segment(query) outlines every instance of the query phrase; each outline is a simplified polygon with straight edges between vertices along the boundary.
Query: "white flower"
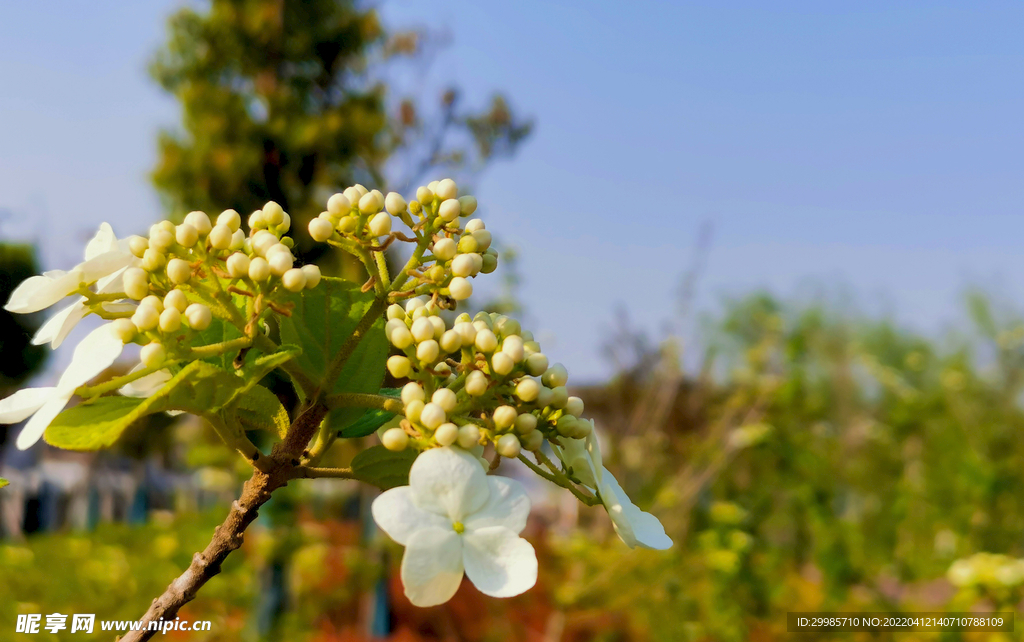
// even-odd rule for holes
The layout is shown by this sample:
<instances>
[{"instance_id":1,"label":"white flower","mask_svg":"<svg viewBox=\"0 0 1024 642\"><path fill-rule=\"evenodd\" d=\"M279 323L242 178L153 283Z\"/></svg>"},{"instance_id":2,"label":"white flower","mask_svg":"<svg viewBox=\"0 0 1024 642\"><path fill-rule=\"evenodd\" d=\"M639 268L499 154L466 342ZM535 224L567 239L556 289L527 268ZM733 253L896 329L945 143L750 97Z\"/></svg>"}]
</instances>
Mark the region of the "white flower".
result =
<instances>
[{"instance_id":1,"label":"white flower","mask_svg":"<svg viewBox=\"0 0 1024 642\"><path fill-rule=\"evenodd\" d=\"M372 503L372 513L375 521L392 539L406 547L401 566L401 575L406 595L414 605L423 607L441 604L449 600L459 588L464 573L481 592L493 597L509 597L523 593L537 582L537 560L533 547L518 535L525 527L531 504L522 486L516 480L487 475L474 455L453 446L428 450L417 458L410 471L410 485L387 490Z\"/></svg>"},{"instance_id":2,"label":"white flower","mask_svg":"<svg viewBox=\"0 0 1024 642\"><path fill-rule=\"evenodd\" d=\"M113 333L108 323L85 336L75 349L71 363L61 377L56 387L32 388L23 389L0 401L0 423L11 424L32 417L19 434L16 444L19 449L27 449L38 441L54 418L62 411L78 387L85 384L112 364L122 352L124 345Z\"/></svg>"},{"instance_id":3,"label":"white flower","mask_svg":"<svg viewBox=\"0 0 1024 642\"><path fill-rule=\"evenodd\" d=\"M101 287L109 284L127 267L137 260L128 248L126 241L117 239L108 223L103 223L91 241L87 244L84 261L67 272L59 270L46 272L23 281L12 293L4 309L16 313L32 313L51 306L76 291L81 284L91 284L103 279L109 279ZM55 337L58 333L59 327L49 330ZM67 310L61 311L71 317L76 313Z\"/></svg>"},{"instance_id":4,"label":"white flower","mask_svg":"<svg viewBox=\"0 0 1024 642\"><path fill-rule=\"evenodd\" d=\"M581 483L593 490L599 490L599 495L611 519L617 535L630 548L640 547L661 550L669 549L673 544L660 521L655 516L641 510L633 504L610 471L604 467L595 431L592 430L586 439L562 439L563 448L556 448L556 452L565 464L571 468L574 475Z\"/></svg>"}]
</instances>

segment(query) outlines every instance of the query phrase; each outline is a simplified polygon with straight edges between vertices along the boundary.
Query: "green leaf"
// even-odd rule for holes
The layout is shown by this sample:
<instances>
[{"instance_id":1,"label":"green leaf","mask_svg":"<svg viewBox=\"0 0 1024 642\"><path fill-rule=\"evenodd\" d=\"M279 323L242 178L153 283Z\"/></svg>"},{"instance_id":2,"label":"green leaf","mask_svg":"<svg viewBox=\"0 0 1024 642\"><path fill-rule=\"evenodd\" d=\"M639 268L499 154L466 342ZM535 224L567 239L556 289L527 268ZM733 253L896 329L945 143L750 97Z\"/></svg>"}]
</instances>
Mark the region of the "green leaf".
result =
<instances>
[{"instance_id":1,"label":"green leaf","mask_svg":"<svg viewBox=\"0 0 1024 642\"><path fill-rule=\"evenodd\" d=\"M344 438L356 438L366 436L373 433L386 423L395 417L395 413L379 409L367 409L362 416L352 423L342 428L338 432L338 436ZM398 398L401 390L389 388L383 388L378 393L382 395Z\"/></svg>"},{"instance_id":2,"label":"green leaf","mask_svg":"<svg viewBox=\"0 0 1024 642\"><path fill-rule=\"evenodd\" d=\"M341 279L324 278L316 288L288 296L287 301L294 305L291 316L280 318L282 342L299 346L302 353L294 358L307 377L321 384L330 364L354 331L360 321L374 302L374 296L372 292L363 293L357 285ZM384 368L388 352L388 343L384 334L384 319L382 314L352 352L328 393L377 393L384 376ZM338 429L360 416L362 410L355 408L333 410L328 419L331 429Z\"/></svg>"},{"instance_id":3,"label":"green leaf","mask_svg":"<svg viewBox=\"0 0 1024 642\"><path fill-rule=\"evenodd\" d=\"M385 490L399 486L408 485L410 468L417 455L416 451L409 449L399 452L390 451L382 446L375 446L359 453L354 459L351 466L354 478L373 485Z\"/></svg>"},{"instance_id":4,"label":"green leaf","mask_svg":"<svg viewBox=\"0 0 1024 642\"><path fill-rule=\"evenodd\" d=\"M290 424L289 415L276 395L263 386L256 385L240 394L235 412L235 417L243 426L247 430L262 430L271 432L283 439Z\"/></svg>"},{"instance_id":5,"label":"green leaf","mask_svg":"<svg viewBox=\"0 0 1024 642\"><path fill-rule=\"evenodd\" d=\"M228 341L240 338L243 334L233 325L215 317L208 328L196 334L192 344L194 348ZM238 353L232 352L208 358L204 361L217 366L226 371L231 371L234 367L234 360ZM246 359L247 363L254 361L255 357L254 351L250 351Z\"/></svg>"},{"instance_id":6,"label":"green leaf","mask_svg":"<svg viewBox=\"0 0 1024 642\"><path fill-rule=\"evenodd\" d=\"M137 420L147 415L170 410L178 410L204 416L217 412L232 399L245 382L240 377L204 362L193 362L187 366L150 397L145 399L116 396L101 397L65 410L57 416L44 433L45 441L54 446L70 450L90 451L110 446Z\"/></svg>"},{"instance_id":7,"label":"green leaf","mask_svg":"<svg viewBox=\"0 0 1024 642\"><path fill-rule=\"evenodd\" d=\"M6 479L0 478L0 490L10 484L9 483Z\"/></svg>"}]
</instances>

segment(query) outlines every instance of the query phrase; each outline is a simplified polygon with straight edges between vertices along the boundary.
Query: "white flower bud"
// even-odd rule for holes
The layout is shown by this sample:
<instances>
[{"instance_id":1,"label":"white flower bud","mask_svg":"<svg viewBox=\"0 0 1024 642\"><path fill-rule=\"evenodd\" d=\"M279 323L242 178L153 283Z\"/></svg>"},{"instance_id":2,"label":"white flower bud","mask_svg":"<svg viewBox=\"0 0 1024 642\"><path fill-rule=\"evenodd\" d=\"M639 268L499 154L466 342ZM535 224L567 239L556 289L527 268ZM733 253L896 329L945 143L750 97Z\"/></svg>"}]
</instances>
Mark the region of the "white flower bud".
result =
<instances>
[{"instance_id":1,"label":"white flower bud","mask_svg":"<svg viewBox=\"0 0 1024 642\"><path fill-rule=\"evenodd\" d=\"M502 343L501 352L508 355L516 363L522 362L525 356L522 337L515 335L505 337Z\"/></svg>"},{"instance_id":2,"label":"white flower bud","mask_svg":"<svg viewBox=\"0 0 1024 642\"><path fill-rule=\"evenodd\" d=\"M425 405L422 400L415 399L405 404L404 411L406 418L413 422L419 422L422 411L424 409Z\"/></svg>"},{"instance_id":3,"label":"white flower bud","mask_svg":"<svg viewBox=\"0 0 1024 642\"><path fill-rule=\"evenodd\" d=\"M385 207L389 213L396 216L406 211L407 207L407 203L401 195L396 192L389 192L385 199Z\"/></svg>"},{"instance_id":4,"label":"white flower bud","mask_svg":"<svg viewBox=\"0 0 1024 642\"><path fill-rule=\"evenodd\" d=\"M566 388L563 386L559 386L551 389L551 399L548 405L554 408L564 408L568 400L568 394Z\"/></svg>"},{"instance_id":5,"label":"white flower bud","mask_svg":"<svg viewBox=\"0 0 1024 642\"><path fill-rule=\"evenodd\" d=\"M492 236L490 231L486 230L478 230L472 233L472 237L478 244L479 251L483 252L489 248L492 242Z\"/></svg>"},{"instance_id":6,"label":"white flower bud","mask_svg":"<svg viewBox=\"0 0 1024 642\"><path fill-rule=\"evenodd\" d=\"M414 343L414 339L410 331L404 326L395 328L388 338L395 347L401 350L406 349Z\"/></svg>"},{"instance_id":7,"label":"white flower bud","mask_svg":"<svg viewBox=\"0 0 1024 642\"><path fill-rule=\"evenodd\" d=\"M482 352L487 353L493 352L497 347L497 339L492 331L488 329L482 329L477 332L475 339L475 347Z\"/></svg>"},{"instance_id":8,"label":"white flower bud","mask_svg":"<svg viewBox=\"0 0 1024 642\"><path fill-rule=\"evenodd\" d=\"M515 391L517 396L524 402L531 402L537 399L540 392L541 387L534 379L524 378L517 385Z\"/></svg>"},{"instance_id":9,"label":"white flower bud","mask_svg":"<svg viewBox=\"0 0 1024 642\"><path fill-rule=\"evenodd\" d=\"M398 427L394 427L386 430L381 438L382 443L386 449L397 452L405 450L409 442L409 437L403 429Z\"/></svg>"},{"instance_id":10,"label":"white flower bud","mask_svg":"<svg viewBox=\"0 0 1024 642\"><path fill-rule=\"evenodd\" d=\"M472 219L466 223L464 229L466 233L472 234L480 230L484 230L485 226L484 222L480 219Z\"/></svg>"},{"instance_id":11,"label":"white flower bud","mask_svg":"<svg viewBox=\"0 0 1024 642\"><path fill-rule=\"evenodd\" d=\"M136 310L131 318L132 323L141 331L149 331L155 329L159 323L160 313L153 306L147 305L140 305Z\"/></svg>"},{"instance_id":12,"label":"white flower bud","mask_svg":"<svg viewBox=\"0 0 1024 642\"><path fill-rule=\"evenodd\" d=\"M158 313L162 312L164 308L161 298L155 295L149 295L140 302L140 306L147 306L151 307Z\"/></svg>"},{"instance_id":13,"label":"white flower bud","mask_svg":"<svg viewBox=\"0 0 1024 642\"><path fill-rule=\"evenodd\" d=\"M459 428L457 441L458 445L467 450L479 445L480 435L479 428L473 424L468 424Z\"/></svg>"},{"instance_id":14,"label":"white flower bud","mask_svg":"<svg viewBox=\"0 0 1024 642\"><path fill-rule=\"evenodd\" d=\"M231 277L236 278L243 278L248 275L250 266L250 259L245 253L235 253L228 257L226 264L227 270Z\"/></svg>"},{"instance_id":15,"label":"white flower bud","mask_svg":"<svg viewBox=\"0 0 1024 642\"><path fill-rule=\"evenodd\" d=\"M210 308L204 304L200 303L193 303L187 307L184 314L190 328L197 331L202 331L208 328L212 321L212 314Z\"/></svg>"},{"instance_id":16,"label":"white flower bud","mask_svg":"<svg viewBox=\"0 0 1024 642\"><path fill-rule=\"evenodd\" d=\"M251 260L248 271L249 278L257 282L263 282L269 279L271 272L270 264L263 257L256 257Z\"/></svg>"},{"instance_id":17,"label":"white flower bud","mask_svg":"<svg viewBox=\"0 0 1024 642\"><path fill-rule=\"evenodd\" d=\"M126 344L132 341L136 335L138 331L135 325L130 319L124 318L120 318L111 322L112 331L122 342Z\"/></svg>"},{"instance_id":18,"label":"white flower bud","mask_svg":"<svg viewBox=\"0 0 1024 642\"><path fill-rule=\"evenodd\" d=\"M199 235L197 230L192 226L187 223L177 226L175 233L175 238L178 244L186 248L190 248L198 241Z\"/></svg>"},{"instance_id":19,"label":"white flower bud","mask_svg":"<svg viewBox=\"0 0 1024 642\"><path fill-rule=\"evenodd\" d=\"M440 218L446 222L450 222L458 218L461 211L459 201L455 199L447 199L442 202L438 210Z\"/></svg>"},{"instance_id":20,"label":"white flower bud","mask_svg":"<svg viewBox=\"0 0 1024 642\"><path fill-rule=\"evenodd\" d=\"M162 332L169 333L175 332L181 328L181 312L175 308L171 307L164 309L159 318L159 327Z\"/></svg>"},{"instance_id":21,"label":"white flower bud","mask_svg":"<svg viewBox=\"0 0 1024 642\"><path fill-rule=\"evenodd\" d=\"M438 444L445 447L449 446L455 443L459 436L459 429L454 423L445 423L438 427L434 434L434 437Z\"/></svg>"},{"instance_id":22,"label":"white flower bud","mask_svg":"<svg viewBox=\"0 0 1024 642\"><path fill-rule=\"evenodd\" d=\"M434 333L433 338L438 341L443 335L446 330L446 326L443 319L439 316L429 316L427 320L432 324Z\"/></svg>"},{"instance_id":23,"label":"white flower bud","mask_svg":"<svg viewBox=\"0 0 1024 642\"><path fill-rule=\"evenodd\" d=\"M456 256L452 261L451 268L453 276L466 277L474 275L477 271L474 270L475 264L475 260L473 257L480 255L472 254L464 254Z\"/></svg>"},{"instance_id":24,"label":"white flower bud","mask_svg":"<svg viewBox=\"0 0 1024 642\"><path fill-rule=\"evenodd\" d=\"M414 321L411 327L411 332L414 339L419 343L433 338L434 334L434 326L427 317L420 317Z\"/></svg>"},{"instance_id":25,"label":"white flower bud","mask_svg":"<svg viewBox=\"0 0 1024 642\"><path fill-rule=\"evenodd\" d=\"M246 242L246 236L242 229L238 229L233 232L231 242L228 249L234 251L242 250L245 246Z\"/></svg>"},{"instance_id":26,"label":"white flower bud","mask_svg":"<svg viewBox=\"0 0 1024 642\"><path fill-rule=\"evenodd\" d=\"M405 307L407 314L411 313L417 309L425 307L425 300L421 297L415 297L407 300Z\"/></svg>"},{"instance_id":27,"label":"white flower bud","mask_svg":"<svg viewBox=\"0 0 1024 642\"><path fill-rule=\"evenodd\" d=\"M456 199L458 190L456 183L452 179L447 178L438 182L435 188L431 188L437 196L443 200L446 199Z\"/></svg>"},{"instance_id":28,"label":"white flower bud","mask_svg":"<svg viewBox=\"0 0 1024 642\"><path fill-rule=\"evenodd\" d=\"M318 265L311 264L310 265L306 265L301 268L306 278L306 288L309 289L315 288L319 283L322 277L322 273Z\"/></svg>"},{"instance_id":29,"label":"white flower bud","mask_svg":"<svg viewBox=\"0 0 1024 642\"><path fill-rule=\"evenodd\" d=\"M447 330L442 336L439 342L441 349L446 353L452 353L461 349L462 345L462 336L455 330Z\"/></svg>"},{"instance_id":30,"label":"white flower bud","mask_svg":"<svg viewBox=\"0 0 1024 642\"><path fill-rule=\"evenodd\" d=\"M531 376L540 376L546 372L548 367L548 358L543 353L537 352L527 357L527 370Z\"/></svg>"},{"instance_id":31,"label":"white flower bud","mask_svg":"<svg viewBox=\"0 0 1024 642\"><path fill-rule=\"evenodd\" d=\"M492 371L496 374L502 376L510 374L514 368L515 363L511 357L502 352L495 352L491 359Z\"/></svg>"},{"instance_id":32,"label":"white flower bud","mask_svg":"<svg viewBox=\"0 0 1024 642\"><path fill-rule=\"evenodd\" d=\"M163 268L166 264L166 255L152 247L149 247L144 253L141 266L145 270L151 272L157 271Z\"/></svg>"},{"instance_id":33,"label":"white flower bud","mask_svg":"<svg viewBox=\"0 0 1024 642\"><path fill-rule=\"evenodd\" d=\"M343 215L348 213L351 209L351 202L343 193L336 193L329 198L327 202L327 211L334 216L339 218Z\"/></svg>"},{"instance_id":34,"label":"white flower bud","mask_svg":"<svg viewBox=\"0 0 1024 642\"><path fill-rule=\"evenodd\" d=\"M471 396L480 396L486 393L488 386L488 380L486 375L482 372L478 370L474 370L469 373L465 381L465 391Z\"/></svg>"},{"instance_id":35,"label":"white flower bud","mask_svg":"<svg viewBox=\"0 0 1024 642\"><path fill-rule=\"evenodd\" d=\"M440 261L445 261L450 260L456 256L457 246L455 240L448 238L442 238L435 242L432 250L435 257Z\"/></svg>"},{"instance_id":36,"label":"white flower bud","mask_svg":"<svg viewBox=\"0 0 1024 642\"><path fill-rule=\"evenodd\" d=\"M267 258L271 273L275 276L282 276L292 268L294 260L290 252L281 252L279 251L274 253Z\"/></svg>"},{"instance_id":37,"label":"white flower bud","mask_svg":"<svg viewBox=\"0 0 1024 642\"><path fill-rule=\"evenodd\" d=\"M525 449L532 452L535 451L539 451L542 447L544 443L544 435L539 431L533 431L523 436L521 440L522 446Z\"/></svg>"},{"instance_id":38,"label":"white flower bud","mask_svg":"<svg viewBox=\"0 0 1024 642\"><path fill-rule=\"evenodd\" d=\"M434 197L434 195L430 188L423 186L417 188L416 195L416 200L425 205L429 203Z\"/></svg>"},{"instance_id":39,"label":"white flower bud","mask_svg":"<svg viewBox=\"0 0 1024 642\"><path fill-rule=\"evenodd\" d=\"M142 258L146 249L148 249L149 245L148 239L137 235L129 238L128 245L132 254L138 258Z\"/></svg>"},{"instance_id":40,"label":"white flower bud","mask_svg":"<svg viewBox=\"0 0 1024 642\"><path fill-rule=\"evenodd\" d=\"M501 430L509 428L513 425L518 414L514 407L507 405L503 405L496 408L493 413L492 418L497 429Z\"/></svg>"},{"instance_id":41,"label":"white flower bud","mask_svg":"<svg viewBox=\"0 0 1024 642\"><path fill-rule=\"evenodd\" d=\"M461 216L469 216L475 213L478 205L477 200L474 196L466 195L458 198L461 208Z\"/></svg>"},{"instance_id":42,"label":"white flower bud","mask_svg":"<svg viewBox=\"0 0 1024 642\"><path fill-rule=\"evenodd\" d=\"M277 226L277 230L281 233L287 232L290 228L291 222L291 217L287 212L283 212L283 221Z\"/></svg>"},{"instance_id":43,"label":"white flower bud","mask_svg":"<svg viewBox=\"0 0 1024 642\"><path fill-rule=\"evenodd\" d=\"M473 286L466 278L457 276L453 278L449 285L449 291L453 299L460 301L468 299L473 294Z\"/></svg>"},{"instance_id":44,"label":"white flower bud","mask_svg":"<svg viewBox=\"0 0 1024 642\"><path fill-rule=\"evenodd\" d=\"M358 203L360 212L367 214L371 214L379 212L383 206L383 200L378 197L379 192L373 191L375 192L368 192L360 198Z\"/></svg>"},{"instance_id":45,"label":"white flower bud","mask_svg":"<svg viewBox=\"0 0 1024 642\"><path fill-rule=\"evenodd\" d=\"M411 369L411 363L407 357L396 355L388 358L387 363L387 368L391 375L399 379L404 378L408 375Z\"/></svg>"},{"instance_id":46,"label":"white flower bud","mask_svg":"<svg viewBox=\"0 0 1024 642\"><path fill-rule=\"evenodd\" d=\"M565 406L565 412L580 418L584 410L584 403L581 398L574 396L569 396Z\"/></svg>"},{"instance_id":47,"label":"white flower bud","mask_svg":"<svg viewBox=\"0 0 1024 642\"><path fill-rule=\"evenodd\" d=\"M447 413L453 411L457 404L457 394L448 388L440 388L435 391L431 398L431 401L439 406Z\"/></svg>"},{"instance_id":48,"label":"white flower bud","mask_svg":"<svg viewBox=\"0 0 1024 642\"><path fill-rule=\"evenodd\" d=\"M266 257L271 247L280 244L280 241L276 235L266 230L258 230L252 237L252 246L255 253L260 256Z\"/></svg>"},{"instance_id":49,"label":"white flower bud","mask_svg":"<svg viewBox=\"0 0 1024 642\"><path fill-rule=\"evenodd\" d=\"M125 289L125 293L132 299L137 300L143 300L149 293L148 273L142 269L137 267L131 267L126 269L123 275L123 284Z\"/></svg>"},{"instance_id":50,"label":"white flower bud","mask_svg":"<svg viewBox=\"0 0 1024 642\"><path fill-rule=\"evenodd\" d=\"M401 399L404 405L408 405L411 401L416 400L423 401L425 398L425 394L422 387L417 382L408 382L403 388L401 394Z\"/></svg>"},{"instance_id":51,"label":"white flower bud","mask_svg":"<svg viewBox=\"0 0 1024 642\"><path fill-rule=\"evenodd\" d=\"M568 374L565 368L562 364L556 364L550 368L542 375L542 382L547 386L553 388L566 385L568 377Z\"/></svg>"},{"instance_id":52,"label":"white flower bud","mask_svg":"<svg viewBox=\"0 0 1024 642\"><path fill-rule=\"evenodd\" d=\"M499 438L496 444L495 449L497 453L506 458L515 458L519 456L521 452L521 445L517 436L510 434L506 434Z\"/></svg>"},{"instance_id":53,"label":"white flower bud","mask_svg":"<svg viewBox=\"0 0 1024 642\"><path fill-rule=\"evenodd\" d=\"M372 217L368 223L368 228L372 236L378 237L387 235L391 232L392 226L392 216L386 212L380 212Z\"/></svg>"},{"instance_id":54,"label":"white flower bud","mask_svg":"<svg viewBox=\"0 0 1024 642\"><path fill-rule=\"evenodd\" d=\"M187 262L178 258L172 258L167 265L167 274L172 283L177 284L186 283L191 277L191 268Z\"/></svg>"},{"instance_id":55,"label":"white flower bud","mask_svg":"<svg viewBox=\"0 0 1024 642\"><path fill-rule=\"evenodd\" d=\"M248 217L248 227L253 231L264 229L268 226L262 210L256 210Z\"/></svg>"},{"instance_id":56,"label":"white flower bud","mask_svg":"<svg viewBox=\"0 0 1024 642\"><path fill-rule=\"evenodd\" d=\"M194 211L187 214L183 222L193 227L201 236L209 234L212 228L210 220L207 214L201 211Z\"/></svg>"},{"instance_id":57,"label":"white flower bud","mask_svg":"<svg viewBox=\"0 0 1024 642\"><path fill-rule=\"evenodd\" d=\"M149 247L161 252L167 252L175 242L174 234L164 229L160 228L152 231L151 233L149 243Z\"/></svg>"},{"instance_id":58,"label":"white flower bud","mask_svg":"<svg viewBox=\"0 0 1024 642\"><path fill-rule=\"evenodd\" d=\"M365 190L361 191L354 186L344 189L343 194L350 204L350 206L358 206L358 203L361 197L366 193Z\"/></svg>"},{"instance_id":59,"label":"white flower bud","mask_svg":"<svg viewBox=\"0 0 1024 642\"><path fill-rule=\"evenodd\" d=\"M218 225L223 225L233 232L241 228L241 218L239 213L233 209L226 209L219 215L216 221Z\"/></svg>"},{"instance_id":60,"label":"white flower bud","mask_svg":"<svg viewBox=\"0 0 1024 642\"><path fill-rule=\"evenodd\" d=\"M445 422L447 418L444 409L436 403L431 402L426 404L421 412L419 422L430 430L435 429Z\"/></svg>"},{"instance_id":61,"label":"white flower bud","mask_svg":"<svg viewBox=\"0 0 1024 642\"><path fill-rule=\"evenodd\" d=\"M522 435L526 435L535 430L538 422L536 416L531 414L521 414L517 416L514 424L515 430Z\"/></svg>"},{"instance_id":62,"label":"white flower bud","mask_svg":"<svg viewBox=\"0 0 1024 642\"><path fill-rule=\"evenodd\" d=\"M400 305L396 303L389 305L386 313L388 320L404 320L406 316L404 308Z\"/></svg>"},{"instance_id":63,"label":"white flower bud","mask_svg":"<svg viewBox=\"0 0 1024 642\"><path fill-rule=\"evenodd\" d=\"M474 344L477 333L477 329L472 322L464 321L456 322L454 329L461 336L461 342L463 346L470 346Z\"/></svg>"},{"instance_id":64,"label":"white flower bud","mask_svg":"<svg viewBox=\"0 0 1024 642\"><path fill-rule=\"evenodd\" d=\"M284 272L282 276L282 284L285 289L291 292L299 292L306 288L306 278L305 274L301 268L291 268ZM272 271L273 269L274 256L271 260Z\"/></svg>"},{"instance_id":65,"label":"white flower bud","mask_svg":"<svg viewBox=\"0 0 1024 642\"><path fill-rule=\"evenodd\" d=\"M309 234L314 241L319 242L325 242L334 234L334 226L330 221L319 218L315 218L310 221L308 227Z\"/></svg>"},{"instance_id":66,"label":"white flower bud","mask_svg":"<svg viewBox=\"0 0 1024 642\"><path fill-rule=\"evenodd\" d=\"M211 247L222 250L230 248L233 231L225 225L218 225L211 228L208 238Z\"/></svg>"},{"instance_id":67,"label":"white flower bud","mask_svg":"<svg viewBox=\"0 0 1024 642\"><path fill-rule=\"evenodd\" d=\"M440 351L438 343L434 339L430 339L423 342L418 345L416 351L417 358L424 363L432 363L438 358Z\"/></svg>"},{"instance_id":68,"label":"white flower bud","mask_svg":"<svg viewBox=\"0 0 1024 642\"><path fill-rule=\"evenodd\" d=\"M161 365L166 359L167 354L164 346L158 342L152 342L141 348L140 355L140 360L144 366L152 368Z\"/></svg>"},{"instance_id":69,"label":"white flower bud","mask_svg":"<svg viewBox=\"0 0 1024 642\"><path fill-rule=\"evenodd\" d=\"M269 227L280 225L284 219L284 212L282 207L276 201L268 201L262 208L264 219Z\"/></svg>"},{"instance_id":70,"label":"white flower bud","mask_svg":"<svg viewBox=\"0 0 1024 642\"><path fill-rule=\"evenodd\" d=\"M182 290L174 289L168 292L163 301L164 308L175 308L180 312L184 312L188 305L187 298Z\"/></svg>"}]
</instances>

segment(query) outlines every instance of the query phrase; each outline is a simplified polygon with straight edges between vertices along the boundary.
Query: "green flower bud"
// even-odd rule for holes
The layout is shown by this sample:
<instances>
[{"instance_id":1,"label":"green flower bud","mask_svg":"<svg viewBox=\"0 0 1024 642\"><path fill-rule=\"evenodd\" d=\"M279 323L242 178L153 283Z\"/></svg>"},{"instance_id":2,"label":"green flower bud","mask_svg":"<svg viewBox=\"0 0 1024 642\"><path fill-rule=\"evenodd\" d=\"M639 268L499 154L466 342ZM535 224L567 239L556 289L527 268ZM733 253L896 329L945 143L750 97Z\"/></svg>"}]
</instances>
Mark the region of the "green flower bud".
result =
<instances>
[{"instance_id":1,"label":"green flower bud","mask_svg":"<svg viewBox=\"0 0 1024 642\"><path fill-rule=\"evenodd\" d=\"M477 200L474 196L468 195L457 198L460 204L461 214L463 216L469 216L475 213L478 205Z\"/></svg>"},{"instance_id":2,"label":"green flower bud","mask_svg":"<svg viewBox=\"0 0 1024 642\"><path fill-rule=\"evenodd\" d=\"M521 414L517 416L514 424L515 430L521 435L529 434L535 430L537 425L537 417L531 414Z\"/></svg>"},{"instance_id":3,"label":"green flower bud","mask_svg":"<svg viewBox=\"0 0 1024 642\"><path fill-rule=\"evenodd\" d=\"M519 456L521 452L521 445L518 437L512 434L506 434L498 439L495 449L500 455L506 458L515 458Z\"/></svg>"},{"instance_id":4,"label":"green flower bud","mask_svg":"<svg viewBox=\"0 0 1024 642\"><path fill-rule=\"evenodd\" d=\"M559 386L551 389L551 399L548 405L554 408L564 408L568 400L568 394L566 388L563 386Z\"/></svg>"},{"instance_id":5,"label":"green flower bud","mask_svg":"<svg viewBox=\"0 0 1024 642\"><path fill-rule=\"evenodd\" d=\"M474 253L480 249L477 240L471 235L464 235L459 240L457 246L458 252L463 254Z\"/></svg>"},{"instance_id":6,"label":"green flower bud","mask_svg":"<svg viewBox=\"0 0 1024 642\"><path fill-rule=\"evenodd\" d=\"M534 431L525 435L520 439L524 449L532 452L540 450L544 443L544 435L539 431Z\"/></svg>"},{"instance_id":7,"label":"green flower bud","mask_svg":"<svg viewBox=\"0 0 1024 642\"><path fill-rule=\"evenodd\" d=\"M527 370L531 376L540 376L546 372L548 368L548 358L543 353L537 352L527 357L526 364Z\"/></svg>"},{"instance_id":8,"label":"green flower bud","mask_svg":"<svg viewBox=\"0 0 1024 642\"><path fill-rule=\"evenodd\" d=\"M572 438L576 431L575 424L577 422L577 418L571 415L563 415L556 421L556 430L562 437Z\"/></svg>"},{"instance_id":9,"label":"green flower bud","mask_svg":"<svg viewBox=\"0 0 1024 642\"><path fill-rule=\"evenodd\" d=\"M568 374L564 366L560 364L556 364L550 368L542 375L542 382L543 384L553 388L566 385L568 377Z\"/></svg>"},{"instance_id":10,"label":"green flower bud","mask_svg":"<svg viewBox=\"0 0 1024 642\"><path fill-rule=\"evenodd\" d=\"M572 415L579 417L581 416L584 410L584 402L578 397L572 396L568 398L565 407L565 412Z\"/></svg>"},{"instance_id":11,"label":"green flower bud","mask_svg":"<svg viewBox=\"0 0 1024 642\"><path fill-rule=\"evenodd\" d=\"M345 216L339 220L338 229L341 232L345 234L352 234L358 227L358 219L353 216Z\"/></svg>"},{"instance_id":12,"label":"green flower bud","mask_svg":"<svg viewBox=\"0 0 1024 642\"><path fill-rule=\"evenodd\" d=\"M498 264L498 260L496 256L489 254L483 254L482 261L481 272L485 274L492 274L496 269Z\"/></svg>"},{"instance_id":13,"label":"green flower bud","mask_svg":"<svg viewBox=\"0 0 1024 642\"><path fill-rule=\"evenodd\" d=\"M490 246L492 242L492 236L490 231L481 229L473 232L471 237L476 241L480 251L486 251Z\"/></svg>"}]
</instances>

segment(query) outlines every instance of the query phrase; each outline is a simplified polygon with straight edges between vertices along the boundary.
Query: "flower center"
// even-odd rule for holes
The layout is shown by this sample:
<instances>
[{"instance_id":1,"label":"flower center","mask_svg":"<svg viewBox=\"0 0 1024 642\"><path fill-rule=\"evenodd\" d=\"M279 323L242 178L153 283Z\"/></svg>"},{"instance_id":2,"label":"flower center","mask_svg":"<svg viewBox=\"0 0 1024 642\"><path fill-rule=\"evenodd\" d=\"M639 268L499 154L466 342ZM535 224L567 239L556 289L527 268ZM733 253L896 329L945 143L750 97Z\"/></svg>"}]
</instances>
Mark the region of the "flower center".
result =
<instances>
[{"instance_id":1,"label":"flower center","mask_svg":"<svg viewBox=\"0 0 1024 642\"><path fill-rule=\"evenodd\" d=\"M461 534L463 533L465 529L464 525L460 522L455 521L457 522L453 522L453 528L456 533Z\"/></svg>"}]
</instances>

